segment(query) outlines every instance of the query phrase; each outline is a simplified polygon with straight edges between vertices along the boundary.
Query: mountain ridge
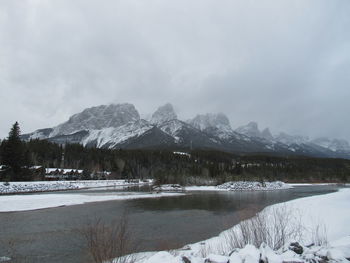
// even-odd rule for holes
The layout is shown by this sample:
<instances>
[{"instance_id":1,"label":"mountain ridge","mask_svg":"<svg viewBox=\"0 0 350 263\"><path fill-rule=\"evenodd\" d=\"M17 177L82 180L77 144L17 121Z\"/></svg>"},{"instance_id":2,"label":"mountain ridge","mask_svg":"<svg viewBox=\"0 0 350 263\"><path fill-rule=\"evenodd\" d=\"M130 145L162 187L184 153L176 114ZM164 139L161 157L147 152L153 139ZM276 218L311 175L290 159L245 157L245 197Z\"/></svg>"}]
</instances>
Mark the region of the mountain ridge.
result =
<instances>
[{"instance_id":1,"label":"mountain ridge","mask_svg":"<svg viewBox=\"0 0 350 263\"><path fill-rule=\"evenodd\" d=\"M122 103L97 106L85 109L81 112L73 115L65 122L51 128L40 129L28 134L21 135L23 140L38 139L45 139L59 144L72 143L79 143L86 146L102 148L144 148L151 147L162 148L166 147L177 148L199 148L212 149L240 153L256 152L289 155L304 155L318 157L331 157L350 158L350 145L346 140L323 138L311 139L305 136L291 135L282 132L273 136L269 128L260 130L257 122L250 122L233 130L227 116L223 113L216 113L198 114L192 119L185 121L179 120L172 104L168 103L157 108L150 120L141 119L140 115L133 104Z\"/></svg>"}]
</instances>

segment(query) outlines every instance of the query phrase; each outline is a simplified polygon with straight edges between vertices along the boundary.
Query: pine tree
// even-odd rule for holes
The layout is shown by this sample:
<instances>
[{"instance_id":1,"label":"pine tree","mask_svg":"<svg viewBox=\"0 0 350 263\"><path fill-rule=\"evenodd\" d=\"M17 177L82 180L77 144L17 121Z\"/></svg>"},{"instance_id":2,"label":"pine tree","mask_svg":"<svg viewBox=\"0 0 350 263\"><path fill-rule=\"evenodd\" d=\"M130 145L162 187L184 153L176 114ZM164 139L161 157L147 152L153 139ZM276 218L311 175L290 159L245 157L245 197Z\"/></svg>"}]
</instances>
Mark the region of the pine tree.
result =
<instances>
[{"instance_id":1,"label":"pine tree","mask_svg":"<svg viewBox=\"0 0 350 263\"><path fill-rule=\"evenodd\" d=\"M11 168L10 180L22 180L22 167L26 165L25 161L25 148L23 143L20 138L20 127L17 121L12 127L9 133L7 140L4 140L3 144L2 157L3 164Z\"/></svg>"}]
</instances>

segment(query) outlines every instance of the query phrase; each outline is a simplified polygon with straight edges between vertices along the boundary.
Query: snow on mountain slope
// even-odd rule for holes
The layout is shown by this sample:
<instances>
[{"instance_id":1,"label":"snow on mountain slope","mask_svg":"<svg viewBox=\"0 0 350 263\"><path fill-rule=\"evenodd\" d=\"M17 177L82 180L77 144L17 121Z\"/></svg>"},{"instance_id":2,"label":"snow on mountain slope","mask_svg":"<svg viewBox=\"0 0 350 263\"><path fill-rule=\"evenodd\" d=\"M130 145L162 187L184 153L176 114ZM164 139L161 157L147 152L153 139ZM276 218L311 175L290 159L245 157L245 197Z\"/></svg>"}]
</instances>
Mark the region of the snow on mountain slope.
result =
<instances>
[{"instance_id":1,"label":"snow on mountain slope","mask_svg":"<svg viewBox=\"0 0 350 263\"><path fill-rule=\"evenodd\" d=\"M221 113L216 114L209 113L202 115L200 115L200 114L195 117L187 122L199 130L203 130L209 127L218 127L222 128L225 127L225 129L232 129L230 125L229 120L225 114Z\"/></svg>"},{"instance_id":2,"label":"snow on mountain slope","mask_svg":"<svg viewBox=\"0 0 350 263\"><path fill-rule=\"evenodd\" d=\"M42 140L43 139L47 139L49 137L53 130L52 128L47 128L45 129L40 129L33 132L29 134L24 135L21 137L25 140L31 140L38 139Z\"/></svg>"},{"instance_id":3,"label":"snow on mountain slope","mask_svg":"<svg viewBox=\"0 0 350 263\"><path fill-rule=\"evenodd\" d=\"M123 104L117 104L103 105L86 109L81 112L70 117L68 121L59 125L55 127L49 137L53 137L58 135L69 134L82 130L97 130L107 128L115 128L126 124L130 122L134 122L139 120L140 118L138 111L136 109L132 104L125 103Z\"/></svg>"},{"instance_id":4,"label":"snow on mountain slope","mask_svg":"<svg viewBox=\"0 0 350 263\"><path fill-rule=\"evenodd\" d=\"M221 139L226 139L232 136L233 132L232 128L231 128L229 120L225 114L221 113L215 114L208 113L203 115L198 115L192 119L187 121L189 124L198 129L202 131L206 131L213 135L218 137Z\"/></svg>"},{"instance_id":5,"label":"snow on mountain slope","mask_svg":"<svg viewBox=\"0 0 350 263\"><path fill-rule=\"evenodd\" d=\"M141 136L143 134L154 127L148 122L144 120L140 120L135 122L125 124L116 128L111 127L98 130L91 130L88 136L83 139L82 144L85 145L94 145L99 148L114 148L118 145L132 138Z\"/></svg>"},{"instance_id":6,"label":"snow on mountain slope","mask_svg":"<svg viewBox=\"0 0 350 263\"><path fill-rule=\"evenodd\" d=\"M158 108L153 114L150 122L155 125L161 125L161 124L172 120L176 120L177 118L177 116L172 105L169 103L166 104Z\"/></svg>"},{"instance_id":7,"label":"snow on mountain slope","mask_svg":"<svg viewBox=\"0 0 350 263\"><path fill-rule=\"evenodd\" d=\"M170 121L162 123L162 125L158 126L162 131L171 136L175 139L175 142L179 142L180 141L179 132L183 129L184 125L187 125L183 122L178 120L170 120Z\"/></svg>"},{"instance_id":8,"label":"snow on mountain slope","mask_svg":"<svg viewBox=\"0 0 350 263\"><path fill-rule=\"evenodd\" d=\"M279 135L275 136L275 139L279 142L280 142L289 146L293 144L295 144L299 145L304 144L309 142L309 138L305 136L293 135L291 135L281 132Z\"/></svg>"},{"instance_id":9,"label":"snow on mountain slope","mask_svg":"<svg viewBox=\"0 0 350 263\"><path fill-rule=\"evenodd\" d=\"M318 138L311 141L313 143L322 147L326 148L335 152L350 152L350 147L349 142L348 142L345 140L335 139L331 139L323 137L322 138Z\"/></svg>"}]
</instances>

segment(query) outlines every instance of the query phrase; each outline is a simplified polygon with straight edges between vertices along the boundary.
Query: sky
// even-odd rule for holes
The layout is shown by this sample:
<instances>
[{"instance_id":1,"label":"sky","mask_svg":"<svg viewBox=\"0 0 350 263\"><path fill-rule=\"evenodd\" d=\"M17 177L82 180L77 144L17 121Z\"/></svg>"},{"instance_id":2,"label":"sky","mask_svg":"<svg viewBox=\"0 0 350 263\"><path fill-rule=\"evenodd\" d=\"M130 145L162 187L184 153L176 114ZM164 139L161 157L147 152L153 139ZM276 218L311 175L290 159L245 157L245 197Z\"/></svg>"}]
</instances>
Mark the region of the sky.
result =
<instances>
[{"instance_id":1,"label":"sky","mask_svg":"<svg viewBox=\"0 0 350 263\"><path fill-rule=\"evenodd\" d=\"M188 119L199 113L222 112L229 117L232 127L236 128L251 121L257 121L260 128L269 127L274 134L281 131L309 136L313 138L321 136L350 139L350 1L344 0L184 0L0 0L0 138L6 137L11 126L15 121L19 121L23 134L41 128L52 127L67 120L71 115L89 107L103 104L128 102L133 103L142 115L150 114L159 106L168 102L173 104L180 118Z\"/></svg>"}]
</instances>

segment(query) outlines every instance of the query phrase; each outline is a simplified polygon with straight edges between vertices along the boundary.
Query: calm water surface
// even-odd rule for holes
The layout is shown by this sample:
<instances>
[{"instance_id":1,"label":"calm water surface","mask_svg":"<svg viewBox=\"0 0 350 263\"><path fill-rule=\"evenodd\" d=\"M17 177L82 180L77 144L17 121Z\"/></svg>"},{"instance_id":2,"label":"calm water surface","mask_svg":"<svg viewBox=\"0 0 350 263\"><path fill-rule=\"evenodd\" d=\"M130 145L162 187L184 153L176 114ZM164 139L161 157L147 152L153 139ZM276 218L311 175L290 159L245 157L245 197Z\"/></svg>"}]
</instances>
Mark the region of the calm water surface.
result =
<instances>
[{"instance_id":1,"label":"calm water surface","mask_svg":"<svg viewBox=\"0 0 350 263\"><path fill-rule=\"evenodd\" d=\"M128 211L128 217L134 238L138 245L138 251L159 250L181 247L186 244L196 242L216 235L240 221L244 217L252 216L258 211L269 205L294 199L308 196L329 193L337 190L336 186L300 186L292 189L266 192L195 192L182 196L147 199L102 202L24 212L0 213L0 256L15 254L24 256L27 262L78 263L82 262L86 263L89 259L79 232L80 229L98 218L110 222L121 216L124 211ZM69 193L89 194L114 193L122 191L117 189L102 189L98 190L92 190L70 191ZM128 189L129 192L137 189ZM144 191L149 189L139 189Z\"/></svg>"}]
</instances>

